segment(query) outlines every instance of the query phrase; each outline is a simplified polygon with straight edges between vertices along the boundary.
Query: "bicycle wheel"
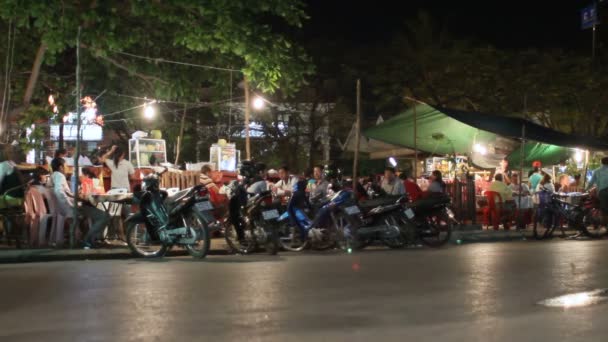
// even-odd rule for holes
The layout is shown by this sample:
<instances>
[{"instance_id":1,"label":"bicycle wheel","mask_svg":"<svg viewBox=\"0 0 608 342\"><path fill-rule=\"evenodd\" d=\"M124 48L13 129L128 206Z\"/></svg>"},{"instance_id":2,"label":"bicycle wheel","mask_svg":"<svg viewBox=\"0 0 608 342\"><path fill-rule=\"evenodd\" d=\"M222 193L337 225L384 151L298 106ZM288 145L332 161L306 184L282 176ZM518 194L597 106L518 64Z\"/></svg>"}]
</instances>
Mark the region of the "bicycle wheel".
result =
<instances>
[{"instance_id":1,"label":"bicycle wheel","mask_svg":"<svg viewBox=\"0 0 608 342\"><path fill-rule=\"evenodd\" d=\"M546 239L552 237L552 234L555 228L555 216L550 208L537 208L534 217L533 230L533 234L536 240L541 240Z\"/></svg>"},{"instance_id":2,"label":"bicycle wheel","mask_svg":"<svg viewBox=\"0 0 608 342\"><path fill-rule=\"evenodd\" d=\"M592 238L601 238L608 235L608 229L605 224L602 224L602 215L601 211L597 208L592 208L585 211L582 221L582 226L581 226L583 233Z\"/></svg>"}]
</instances>

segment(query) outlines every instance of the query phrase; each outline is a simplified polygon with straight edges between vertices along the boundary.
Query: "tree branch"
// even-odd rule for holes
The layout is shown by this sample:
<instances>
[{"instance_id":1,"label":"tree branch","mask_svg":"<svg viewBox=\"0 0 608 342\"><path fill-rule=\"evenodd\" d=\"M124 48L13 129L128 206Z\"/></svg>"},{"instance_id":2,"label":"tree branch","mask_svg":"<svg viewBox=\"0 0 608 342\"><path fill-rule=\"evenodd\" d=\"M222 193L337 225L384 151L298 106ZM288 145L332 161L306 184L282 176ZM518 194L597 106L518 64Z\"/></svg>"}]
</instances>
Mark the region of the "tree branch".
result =
<instances>
[{"instance_id":1,"label":"tree branch","mask_svg":"<svg viewBox=\"0 0 608 342\"><path fill-rule=\"evenodd\" d=\"M147 82L149 86L153 86L153 82L155 81L164 85L168 85L169 83L157 77L136 72L131 68L112 58L101 54L96 50L86 45L81 44L81 48L82 47L91 51L95 57L106 61L118 68L124 70L133 75Z\"/></svg>"}]
</instances>

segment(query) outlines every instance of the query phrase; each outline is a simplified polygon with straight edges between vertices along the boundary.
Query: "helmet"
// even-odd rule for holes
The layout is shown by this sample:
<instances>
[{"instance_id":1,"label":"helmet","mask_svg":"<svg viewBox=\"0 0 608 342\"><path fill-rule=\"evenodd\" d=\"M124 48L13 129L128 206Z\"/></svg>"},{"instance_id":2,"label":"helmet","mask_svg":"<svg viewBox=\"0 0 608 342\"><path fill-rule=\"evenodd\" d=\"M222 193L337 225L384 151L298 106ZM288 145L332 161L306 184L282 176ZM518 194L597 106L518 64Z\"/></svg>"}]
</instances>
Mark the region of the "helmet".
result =
<instances>
[{"instance_id":1,"label":"helmet","mask_svg":"<svg viewBox=\"0 0 608 342\"><path fill-rule=\"evenodd\" d=\"M246 178L250 178L256 175L256 169L254 165L251 161L243 161L240 166L239 171L240 175L241 175Z\"/></svg>"},{"instance_id":2,"label":"helmet","mask_svg":"<svg viewBox=\"0 0 608 342\"><path fill-rule=\"evenodd\" d=\"M266 165L263 163L255 163L254 167L256 172L257 173L261 171L267 170L266 169Z\"/></svg>"}]
</instances>

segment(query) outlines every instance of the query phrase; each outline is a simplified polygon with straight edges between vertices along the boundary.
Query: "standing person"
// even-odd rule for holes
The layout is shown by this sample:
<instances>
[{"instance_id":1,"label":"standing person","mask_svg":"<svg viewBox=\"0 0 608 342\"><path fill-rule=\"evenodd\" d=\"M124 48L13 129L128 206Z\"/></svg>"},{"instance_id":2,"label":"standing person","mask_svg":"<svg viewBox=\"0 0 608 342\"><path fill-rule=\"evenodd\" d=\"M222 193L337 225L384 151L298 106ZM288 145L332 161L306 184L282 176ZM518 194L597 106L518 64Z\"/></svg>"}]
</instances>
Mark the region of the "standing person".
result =
<instances>
[{"instance_id":1,"label":"standing person","mask_svg":"<svg viewBox=\"0 0 608 342\"><path fill-rule=\"evenodd\" d=\"M511 183L512 171L509 167L509 163L507 158L503 158L500 162L500 165L496 168L495 175L498 174L502 174L503 182L508 185Z\"/></svg>"},{"instance_id":2,"label":"standing person","mask_svg":"<svg viewBox=\"0 0 608 342\"><path fill-rule=\"evenodd\" d=\"M57 205L61 213L68 217L73 217L72 212L74 203L73 198L74 196L68 185L65 175L65 160L61 158L55 158L52 162L52 169L55 170L51 176L51 187L58 201ZM109 221L108 215L103 211L96 208L85 202L79 208L79 212L87 218L91 219L92 224L84 239L84 248L87 249L93 248L94 244L94 239L106 226Z\"/></svg>"},{"instance_id":3,"label":"standing person","mask_svg":"<svg viewBox=\"0 0 608 342\"><path fill-rule=\"evenodd\" d=\"M558 185L559 187L557 190L562 193L566 193L573 192L573 191L570 187L570 179L568 175L564 174L563 174L559 177L559 181Z\"/></svg>"},{"instance_id":4,"label":"standing person","mask_svg":"<svg viewBox=\"0 0 608 342\"><path fill-rule=\"evenodd\" d=\"M582 190L582 185L580 181L581 179L581 175L579 174L575 174L573 177L574 180L570 183L570 187L571 191L577 192L581 192L583 189Z\"/></svg>"},{"instance_id":5,"label":"standing person","mask_svg":"<svg viewBox=\"0 0 608 342\"><path fill-rule=\"evenodd\" d=\"M608 213L608 157L601 158L601 167L593 171L592 177L589 183L586 187L587 191L595 186L597 189L598 196L600 203L600 209L602 213L604 220L604 224Z\"/></svg>"},{"instance_id":6,"label":"standing person","mask_svg":"<svg viewBox=\"0 0 608 342\"><path fill-rule=\"evenodd\" d=\"M442 173L438 170L433 170L429 179L431 182L429 186L427 191L430 193L445 193L447 187L444 181L443 182Z\"/></svg>"},{"instance_id":7,"label":"standing person","mask_svg":"<svg viewBox=\"0 0 608 342\"><path fill-rule=\"evenodd\" d=\"M119 147L114 145L101 159L111 171L111 188L123 188L129 191L131 190L129 179L134 175L135 171L133 165L125 159L125 152ZM111 160L108 158L112 156Z\"/></svg>"},{"instance_id":8,"label":"standing person","mask_svg":"<svg viewBox=\"0 0 608 342\"><path fill-rule=\"evenodd\" d=\"M391 167L386 167L384 173L384 177L381 183L381 187L384 192L388 195L401 195L405 194L405 188L403 183L396 177L396 173L395 168Z\"/></svg>"},{"instance_id":9,"label":"standing person","mask_svg":"<svg viewBox=\"0 0 608 342\"><path fill-rule=\"evenodd\" d=\"M512 177L512 182L510 185L511 191L515 194L521 194L522 196L526 196L530 195L530 190L527 184L523 183L519 184L519 175L517 174L513 174Z\"/></svg>"},{"instance_id":10,"label":"standing person","mask_svg":"<svg viewBox=\"0 0 608 342\"><path fill-rule=\"evenodd\" d=\"M132 163L125 159L125 152L118 146L114 145L101 159L111 171L111 189L126 189L128 192L131 191L130 178L134 175L135 171ZM131 210L130 205L121 204L122 211L121 214L121 220L119 217L119 238L123 241L119 244L124 245L126 240L124 223L123 219L126 218ZM109 159L110 155L113 158Z\"/></svg>"},{"instance_id":11,"label":"standing person","mask_svg":"<svg viewBox=\"0 0 608 342\"><path fill-rule=\"evenodd\" d=\"M278 170L279 180L273 187L273 192L278 196L284 197L285 196L290 196L292 192L293 188L296 184L298 180L297 178L289 174L289 169L287 166L283 166Z\"/></svg>"},{"instance_id":12,"label":"standing person","mask_svg":"<svg viewBox=\"0 0 608 342\"><path fill-rule=\"evenodd\" d=\"M539 183L542 179L543 177L542 172L540 169L541 165L540 162L536 161L533 164L533 169L529 175L529 182L530 188L532 191L536 191L536 189Z\"/></svg>"},{"instance_id":13,"label":"standing person","mask_svg":"<svg viewBox=\"0 0 608 342\"><path fill-rule=\"evenodd\" d=\"M316 165L313 170L313 179L309 182L308 187L310 195L310 198L315 199L321 198L327 196L329 184L323 175L324 167L320 165Z\"/></svg>"}]
</instances>

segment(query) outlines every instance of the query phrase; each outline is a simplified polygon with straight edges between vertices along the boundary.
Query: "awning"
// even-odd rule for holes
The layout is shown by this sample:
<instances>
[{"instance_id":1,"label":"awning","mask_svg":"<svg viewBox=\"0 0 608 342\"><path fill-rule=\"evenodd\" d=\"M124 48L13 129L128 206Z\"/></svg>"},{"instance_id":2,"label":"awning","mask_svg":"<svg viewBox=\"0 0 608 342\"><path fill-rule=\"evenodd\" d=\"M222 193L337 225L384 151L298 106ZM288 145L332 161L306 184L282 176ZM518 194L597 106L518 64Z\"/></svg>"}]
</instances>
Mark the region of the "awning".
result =
<instances>
[{"instance_id":1,"label":"awning","mask_svg":"<svg viewBox=\"0 0 608 342\"><path fill-rule=\"evenodd\" d=\"M519 165L520 155L520 149L517 143L522 137L522 127L525 127L526 151L526 157L524 164L528 165L534 160L539 160L545 164L555 164L568 158L572 153L572 148L597 149L608 150L608 144L591 137L582 137L559 132L524 119L501 116L490 114L460 111L421 104L363 132L365 136L381 141L414 149L414 114L416 114L417 130L417 149L424 152L436 154L465 154L471 156L474 162L483 159L488 160L497 158L474 158L480 154L474 152L474 146L478 144L482 146L487 150L487 154L495 157L507 155L513 165ZM490 167L478 162L480 167Z\"/></svg>"}]
</instances>

